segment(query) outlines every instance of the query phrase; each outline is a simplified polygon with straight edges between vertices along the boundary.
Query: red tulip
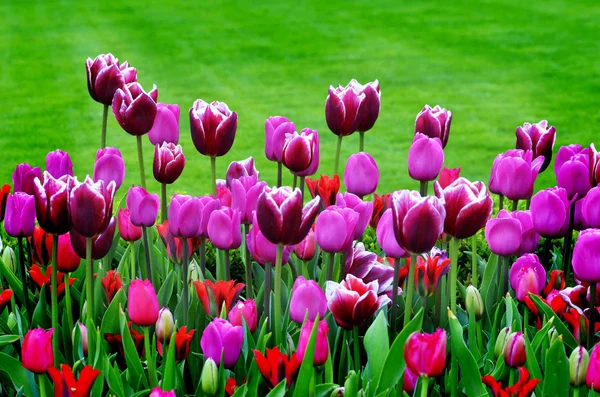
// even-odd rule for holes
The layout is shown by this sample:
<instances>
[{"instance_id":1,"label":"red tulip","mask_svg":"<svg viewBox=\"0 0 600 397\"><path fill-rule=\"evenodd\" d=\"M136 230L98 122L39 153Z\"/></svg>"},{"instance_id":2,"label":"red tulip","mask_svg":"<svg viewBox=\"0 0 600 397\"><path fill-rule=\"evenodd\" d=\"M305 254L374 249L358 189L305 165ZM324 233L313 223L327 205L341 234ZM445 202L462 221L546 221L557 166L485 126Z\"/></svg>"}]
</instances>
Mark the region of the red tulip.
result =
<instances>
[{"instance_id":1,"label":"red tulip","mask_svg":"<svg viewBox=\"0 0 600 397\"><path fill-rule=\"evenodd\" d=\"M172 236L169 227L169 222L166 221L161 224L156 225L160 237L167 250L167 254L170 260L181 265L183 250L183 241L184 239ZM191 258L201 242L201 238L190 238L186 239L188 246L188 260Z\"/></svg>"},{"instance_id":2,"label":"red tulip","mask_svg":"<svg viewBox=\"0 0 600 397\"><path fill-rule=\"evenodd\" d=\"M106 274L101 280L102 285L106 293L109 305L114 296L118 291L118 290L122 288L122 282L120 274L114 270L109 270Z\"/></svg>"},{"instance_id":3,"label":"red tulip","mask_svg":"<svg viewBox=\"0 0 600 397\"><path fill-rule=\"evenodd\" d=\"M276 386L285 378L288 389L290 387L296 376L300 366L301 362L296 356L294 352L290 357L282 353L277 346L272 349L266 348L266 353L264 356L259 350L253 350L256 362L260 372L267 381L270 388L274 388Z\"/></svg>"},{"instance_id":4,"label":"red tulip","mask_svg":"<svg viewBox=\"0 0 600 397\"><path fill-rule=\"evenodd\" d=\"M78 269L81 259L74 250L73 246L72 246L70 234L67 234L59 236L58 243L57 269L59 272L68 273L73 272Z\"/></svg>"},{"instance_id":5,"label":"red tulip","mask_svg":"<svg viewBox=\"0 0 600 397\"><path fill-rule=\"evenodd\" d=\"M199 152L204 155L214 157L222 156L228 152L233 144L237 128L237 123L238 117L236 112L232 112L225 103L216 101L209 103L199 99L194 102L193 107L189 110L191 134L194 145Z\"/></svg>"},{"instance_id":6,"label":"red tulip","mask_svg":"<svg viewBox=\"0 0 600 397\"><path fill-rule=\"evenodd\" d=\"M134 344L134 346L139 357L143 356L144 346L144 336L140 333L131 327L132 323L128 321L128 326L130 334ZM122 341L122 336L119 334L111 334L105 333L104 338L108 343L116 349L122 359L125 357Z\"/></svg>"},{"instance_id":7,"label":"red tulip","mask_svg":"<svg viewBox=\"0 0 600 397\"><path fill-rule=\"evenodd\" d=\"M57 179L47 172L44 172L44 180L43 185L38 177L34 181L34 193L36 204L37 219L41 228L48 233L55 234L64 234L68 232L70 228L69 215L68 199L70 191L74 182L73 178L67 175L61 177Z\"/></svg>"},{"instance_id":8,"label":"red tulip","mask_svg":"<svg viewBox=\"0 0 600 397\"><path fill-rule=\"evenodd\" d=\"M4 289L0 294L0 315L4 309L11 301L13 294L12 290L8 289Z\"/></svg>"},{"instance_id":9,"label":"red tulip","mask_svg":"<svg viewBox=\"0 0 600 397\"><path fill-rule=\"evenodd\" d=\"M186 326L182 326L175 334L175 342L176 362L180 363L181 362L187 359L190 352L191 343L195 332L194 328L188 332ZM157 342L157 350L160 355L163 356L162 344Z\"/></svg>"},{"instance_id":10,"label":"red tulip","mask_svg":"<svg viewBox=\"0 0 600 397\"><path fill-rule=\"evenodd\" d=\"M444 189L451 184L460 177L460 173L461 167L455 168L451 168L443 167L440 173L439 180L439 184L442 189Z\"/></svg>"},{"instance_id":11,"label":"red tulip","mask_svg":"<svg viewBox=\"0 0 600 397\"><path fill-rule=\"evenodd\" d=\"M514 396L523 397L528 397L532 395L540 380L538 379L529 379L529 373L525 367L519 367L519 380L513 385L508 387L502 388L502 383L495 380L491 375L482 376L482 382L489 387L490 387L495 397L510 397Z\"/></svg>"},{"instance_id":12,"label":"red tulip","mask_svg":"<svg viewBox=\"0 0 600 397\"><path fill-rule=\"evenodd\" d=\"M23 367L32 372L38 374L44 374L48 369L54 365L54 359L52 347L52 338L54 330L52 328L47 331L41 328L37 328L35 329L30 329L24 337L21 352L21 359Z\"/></svg>"},{"instance_id":13,"label":"red tulip","mask_svg":"<svg viewBox=\"0 0 600 397\"><path fill-rule=\"evenodd\" d=\"M430 377L435 377L441 374L444 370L446 362L446 354L447 338L445 330L438 328L433 334L413 332L406 341L404 349L404 357L406 362L406 366L416 375Z\"/></svg>"},{"instance_id":14,"label":"red tulip","mask_svg":"<svg viewBox=\"0 0 600 397\"><path fill-rule=\"evenodd\" d=\"M46 266L51 263L52 257L52 236L44 231L40 226L36 226L33 235L29 238L29 242L32 247L32 262L41 266Z\"/></svg>"},{"instance_id":15,"label":"red tulip","mask_svg":"<svg viewBox=\"0 0 600 397\"><path fill-rule=\"evenodd\" d=\"M440 255L426 255L425 259L421 256L417 257L416 269L414 282L422 296L430 296L434 294L442 276L448 273L451 260ZM410 263L411 258L407 258L405 262Z\"/></svg>"},{"instance_id":16,"label":"red tulip","mask_svg":"<svg viewBox=\"0 0 600 397\"><path fill-rule=\"evenodd\" d=\"M236 280L224 281L220 280L216 282L212 282L211 280L205 280L204 282L196 281L194 283L198 296L203 305L206 312L207 313L217 316L221 313L223 304L225 305L226 313L229 313L230 309L235 305L241 292L245 285L241 283L236 283ZM211 300L214 301L215 312L211 312Z\"/></svg>"},{"instance_id":17,"label":"red tulip","mask_svg":"<svg viewBox=\"0 0 600 397\"><path fill-rule=\"evenodd\" d=\"M300 243L296 244L294 248L294 252L299 259L307 261L311 260L314 256L316 252L316 235L312 229L311 229L307 235Z\"/></svg>"},{"instance_id":18,"label":"red tulip","mask_svg":"<svg viewBox=\"0 0 600 397\"><path fill-rule=\"evenodd\" d=\"M306 178L306 184L313 198L320 197L323 207L326 208L331 205L335 204L336 198L340 188L340 180L338 175L334 174L332 178L326 175L321 175L319 180L313 180L309 178Z\"/></svg>"},{"instance_id":19,"label":"red tulip","mask_svg":"<svg viewBox=\"0 0 600 397\"><path fill-rule=\"evenodd\" d=\"M159 306L157 296L153 286L149 280L144 280L136 279L131 281L128 292L128 313L130 318L133 323L139 326L150 326L155 324L158 318Z\"/></svg>"},{"instance_id":20,"label":"red tulip","mask_svg":"<svg viewBox=\"0 0 600 397\"><path fill-rule=\"evenodd\" d=\"M380 220L383 215L387 209L391 208L391 195L390 193L379 195L375 192L373 203L373 212L369 223L372 229L376 230Z\"/></svg>"},{"instance_id":21,"label":"red tulip","mask_svg":"<svg viewBox=\"0 0 600 397\"><path fill-rule=\"evenodd\" d=\"M94 369L89 365L84 366L79 375L79 379L76 381L74 375L70 366L66 364L60 364L60 371L54 367L48 368L48 373L54 384L54 392L55 396L60 396L83 397L89 396L94 382L100 373L100 370Z\"/></svg>"},{"instance_id":22,"label":"red tulip","mask_svg":"<svg viewBox=\"0 0 600 397\"><path fill-rule=\"evenodd\" d=\"M4 219L5 215L5 210L8 197L11 191L11 189L10 185L6 184L4 184L0 190L0 221L1 223Z\"/></svg>"},{"instance_id":23,"label":"red tulip","mask_svg":"<svg viewBox=\"0 0 600 397\"><path fill-rule=\"evenodd\" d=\"M45 273L43 273L41 268L37 265L33 265L29 271L30 277L41 290L44 286L48 286L48 292L51 292L52 289L50 284L51 278L52 266L47 266ZM63 296L65 291L64 274L61 272L57 272L57 294L59 301ZM74 278L69 278L69 285L72 285L76 279ZM50 297L49 293L47 296Z\"/></svg>"},{"instance_id":24,"label":"red tulip","mask_svg":"<svg viewBox=\"0 0 600 397\"><path fill-rule=\"evenodd\" d=\"M139 83L133 82L121 88L117 89L112 101L112 110L119 125L128 133L135 136L145 135L152 129L157 111L156 99L157 101L158 91L155 85L149 93L145 92Z\"/></svg>"}]
</instances>

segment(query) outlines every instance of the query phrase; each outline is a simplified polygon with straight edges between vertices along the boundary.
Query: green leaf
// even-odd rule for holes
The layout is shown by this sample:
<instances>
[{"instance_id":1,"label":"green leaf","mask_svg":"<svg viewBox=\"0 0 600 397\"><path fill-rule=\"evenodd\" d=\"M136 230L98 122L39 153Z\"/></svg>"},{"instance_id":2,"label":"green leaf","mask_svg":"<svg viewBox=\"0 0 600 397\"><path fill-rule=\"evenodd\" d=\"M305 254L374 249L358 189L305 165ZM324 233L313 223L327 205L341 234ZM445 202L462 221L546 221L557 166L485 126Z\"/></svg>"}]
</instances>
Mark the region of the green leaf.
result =
<instances>
[{"instance_id":1,"label":"green leaf","mask_svg":"<svg viewBox=\"0 0 600 397\"><path fill-rule=\"evenodd\" d=\"M40 294L38 299L38 303L35 308L32 319L32 328L39 327L44 328L44 329L48 328L48 321L47 306L46 294L47 288L40 288Z\"/></svg>"},{"instance_id":2,"label":"green leaf","mask_svg":"<svg viewBox=\"0 0 600 397\"><path fill-rule=\"evenodd\" d=\"M498 256L492 253L488 259L483 277L482 284L480 289L481 295L485 302L485 313L493 313L493 306L496 301L497 291L496 274L498 266Z\"/></svg>"},{"instance_id":3,"label":"green leaf","mask_svg":"<svg viewBox=\"0 0 600 397\"><path fill-rule=\"evenodd\" d=\"M329 397L338 385L333 383L323 383L325 384L320 384L316 386L315 391L315 397Z\"/></svg>"},{"instance_id":4,"label":"green leaf","mask_svg":"<svg viewBox=\"0 0 600 397\"><path fill-rule=\"evenodd\" d=\"M386 356L389 350L389 340L384 312L380 311L377 317L366 332L364 339L364 346L367 354L368 360L367 364L370 377L368 380L374 383L380 378Z\"/></svg>"},{"instance_id":5,"label":"green leaf","mask_svg":"<svg viewBox=\"0 0 600 397\"><path fill-rule=\"evenodd\" d=\"M173 390L176 386L176 370L177 372L175 357L175 353L176 347L175 343L176 337L174 333L170 340L166 358L166 362L163 376L162 387L165 390Z\"/></svg>"},{"instance_id":6,"label":"green leaf","mask_svg":"<svg viewBox=\"0 0 600 397\"><path fill-rule=\"evenodd\" d=\"M546 355L546 362L545 366L546 370L543 381L543 396L568 396L570 388L570 372L569 361L565 349L564 344L561 337L557 337L551 345Z\"/></svg>"},{"instance_id":7,"label":"green leaf","mask_svg":"<svg viewBox=\"0 0 600 397\"><path fill-rule=\"evenodd\" d=\"M283 397L285 396L286 386L286 380L284 379L274 388L265 396L268 397ZM308 396L308 394L307 394L303 396ZM312 357L311 360L312 362Z\"/></svg>"},{"instance_id":8,"label":"green leaf","mask_svg":"<svg viewBox=\"0 0 600 397\"><path fill-rule=\"evenodd\" d=\"M344 384L344 397L354 397L358 395L359 379L359 375L353 370L349 372L349 373ZM415 320L413 319L411 322Z\"/></svg>"},{"instance_id":9,"label":"green leaf","mask_svg":"<svg viewBox=\"0 0 600 397\"><path fill-rule=\"evenodd\" d=\"M579 345L577 341L573 335L564 324L557 316L551 308L546 304L537 296L533 294L529 294L530 297L535 304L541 312L545 315L547 319L556 318L553 322L555 328L558 334L563 336L563 342L572 349L574 349Z\"/></svg>"},{"instance_id":10,"label":"green leaf","mask_svg":"<svg viewBox=\"0 0 600 397\"><path fill-rule=\"evenodd\" d=\"M10 288L19 300L19 301L23 302L24 293L23 290L22 283L10 269L9 270L1 259L0 261L0 272L4 277L7 281Z\"/></svg>"},{"instance_id":11,"label":"green leaf","mask_svg":"<svg viewBox=\"0 0 600 397\"><path fill-rule=\"evenodd\" d=\"M2 347L6 345L11 344L19 340L21 336L17 335L1 335L0 338L0 347Z\"/></svg>"},{"instance_id":12,"label":"green leaf","mask_svg":"<svg viewBox=\"0 0 600 397\"><path fill-rule=\"evenodd\" d=\"M311 333L309 341L307 345L302 363L300 367L299 374L297 378L296 385L293 396L298 397L308 396L312 383L314 383L314 366L313 364L315 348L319 322L319 317L317 314ZM285 384L284 386L284 393L285 391ZM280 383L276 388L279 387Z\"/></svg>"},{"instance_id":13,"label":"green leaf","mask_svg":"<svg viewBox=\"0 0 600 397\"><path fill-rule=\"evenodd\" d=\"M548 333L554 322L554 318L550 318L545 324L543 328L538 331L537 331L531 344L532 344L532 348L535 353L537 353L539 349L542 345L542 341L546 338L548 338Z\"/></svg>"},{"instance_id":14,"label":"green leaf","mask_svg":"<svg viewBox=\"0 0 600 397\"><path fill-rule=\"evenodd\" d=\"M169 301L171 297L175 283L176 272L170 272L160 288L158 294L157 294L160 307L164 307L168 306Z\"/></svg>"},{"instance_id":15,"label":"green leaf","mask_svg":"<svg viewBox=\"0 0 600 397\"><path fill-rule=\"evenodd\" d=\"M0 371L5 372L9 376L13 383L16 389L22 388L23 395L28 396L33 396L33 392L29 381L28 372L22 365L20 361L15 358L4 353L0 353Z\"/></svg>"},{"instance_id":16,"label":"green leaf","mask_svg":"<svg viewBox=\"0 0 600 397\"><path fill-rule=\"evenodd\" d=\"M525 366L530 373L533 378L539 379L543 379L539 364L531 345L531 343L525 337L526 361ZM542 386L540 382L536 388L537 392L541 395L542 390Z\"/></svg>"},{"instance_id":17,"label":"green leaf","mask_svg":"<svg viewBox=\"0 0 600 397\"><path fill-rule=\"evenodd\" d=\"M123 288L120 288L114 296L104 315L102 319L101 325L101 329L102 333L116 334L120 334L120 322L119 311L120 307L124 307L126 302L126 297Z\"/></svg>"},{"instance_id":18,"label":"green leaf","mask_svg":"<svg viewBox=\"0 0 600 397\"><path fill-rule=\"evenodd\" d=\"M124 353L125 353L125 358L127 365L127 369L129 372L129 384L136 384L141 381L145 388L148 388L148 383L139 357L130 333L125 315L121 308L119 312L120 322L120 328Z\"/></svg>"}]
</instances>

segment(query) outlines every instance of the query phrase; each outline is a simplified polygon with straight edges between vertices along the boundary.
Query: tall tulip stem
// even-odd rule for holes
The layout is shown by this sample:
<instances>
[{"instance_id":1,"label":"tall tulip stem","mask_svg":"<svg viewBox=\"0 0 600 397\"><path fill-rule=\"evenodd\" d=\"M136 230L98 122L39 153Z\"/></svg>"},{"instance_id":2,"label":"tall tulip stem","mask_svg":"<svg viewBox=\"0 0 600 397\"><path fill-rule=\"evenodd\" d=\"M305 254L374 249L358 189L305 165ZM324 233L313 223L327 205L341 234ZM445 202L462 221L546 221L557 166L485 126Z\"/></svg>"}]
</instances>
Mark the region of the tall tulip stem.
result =
<instances>
[{"instance_id":1,"label":"tall tulip stem","mask_svg":"<svg viewBox=\"0 0 600 397\"><path fill-rule=\"evenodd\" d=\"M214 197L217 197L216 186L216 157L212 156L210 157L211 165L211 177L212 189L212 193Z\"/></svg>"},{"instance_id":2,"label":"tall tulip stem","mask_svg":"<svg viewBox=\"0 0 600 397\"><path fill-rule=\"evenodd\" d=\"M163 223L166 219L167 221L167 186L165 183L161 183L161 223Z\"/></svg>"},{"instance_id":3,"label":"tall tulip stem","mask_svg":"<svg viewBox=\"0 0 600 397\"><path fill-rule=\"evenodd\" d=\"M57 265L58 243L59 234L52 234L53 241L52 246L52 262L51 285L51 300L52 304L51 311L51 320L52 326L57 333L56 337L52 337L52 342L54 354L54 357L58 357L59 349L59 318L58 309L57 272L58 274Z\"/></svg>"},{"instance_id":4,"label":"tall tulip stem","mask_svg":"<svg viewBox=\"0 0 600 397\"><path fill-rule=\"evenodd\" d=\"M136 255L134 247L134 241L130 242L130 254L131 280L132 280L136 278Z\"/></svg>"},{"instance_id":5,"label":"tall tulip stem","mask_svg":"<svg viewBox=\"0 0 600 397\"><path fill-rule=\"evenodd\" d=\"M299 177L295 174L294 173L293 180L293 190L295 190L297 186L298 178Z\"/></svg>"},{"instance_id":6,"label":"tall tulip stem","mask_svg":"<svg viewBox=\"0 0 600 397\"><path fill-rule=\"evenodd\" d=\"M280 345L282 338L281 332L282 311L281 296L282 280L281 282L282 274L282 262L283 250L284 246L281 244L277 244L277 249L275 271L275 283L274 287L275 301L275 309L273 321L275 335L276 345Z\"/></svg>"},{"instance_id":7,"label":"tall tulip stem","mask_svg":"<svg viewBox=\"0 0 600 397\"><path fill-rule=\"evenodd\" d=\"M149 242L147 228L144 226L142 226L142 232L144 248L146 260L146 275L148 279L151 283L153 282L152 277L152 269L150 255L149 246Z\"/></svg>"},{"instance_id":8,"label":"tall tulip stem","mask_svg":"<svg viewBox=\"0 0 600 397\"><path fill-rule=\"evenodd\" d=\"M272 266L271 262L265 262L265 278L263 290L263 296L264 300L263 309L265 317L269 319L269 323L272 323L270 312L270 297L272 285Z\"/></svg>"},{"instance_id":9,"label":"tall tulip stem","mask_svg":"<svg viewBox=\"0 0 600 397\"><path fill-rule=\"evenodd\" d=\"M353 341L354 359L354 363L355 371L357 372L361 369L360 362L360 352L359 337L359 333L358 326L355 325L353 328Z\"/></svg>"},{"instance_id":10,"label":"tall tulip stem","mask_svg":"<svg viewBox=\"0 0 600 397\"><path fill-rule=\"evenodd\" d=\"M327 280L333 281L333 274L335 259L335 253L329 253L328 265L327 270Z\"/></svg>"},{"instance_id":11,"label":"tall tulip stem","mask_svg":"<svg viewBox=\"0 0 600 397\"><path fill-rule=\"evenodd\" d=\"M476 234L471 237L471 243L472 269L471 284L475 287L477 288L478 280L478 274L477 241Z\"/></svg>"},{"instance_id":12,"label":"tall tulip stem","mask_svg":"<svg viewBox=\"0 0 600 397\"><path fill-rule=\"evenodd\" d=\"M500 194L499 197L499 210L505 209L504 208L504 195Z\"/></svg>"},{"instance_id":13,"label":"tall tulip stem","mask_svg":"<svg viewBox=\"0 0 600 397\"><path fill-rule=\"evenodd\" d=\"M571 248L573 233L574 224L575 208L575 201L572 202L570 209L570 214L569 227L567 233L564 238L563 258L563 270L565 275L565 279L569 281L570 273L572 251Z\"/></svg>"},{"instance_id":14,"label":"tall tulip stem","mask_svg":"<svg viewBox=\"0 0 600 397\"><path fill-rule=\"evenodd\" d=\"M147 366L149 375L150 387L156 387L158 384L158 380L156 371L154 358L151 351L150 346L150 341L149 328L151 327L144 326L143 329L144 336L144 340L145 354L147 362Z\"/></svg>"},{"instance_id":15,"label":"tall tulip stem","mask_svg":"<svg viewBox=\"0 0 600 397\"><path fill-rule=\"evenodd\" d=\"M105 148L106 146L106 137L107 123L108 109L108 105L103 105L103 117L102 122L101 143L101 149Z\"/></svg>"},{"instance_id":16,"label":"tall tulip stem","mask_svg":"<svg viewBox=\"0 0 600 397\"><path fill-rule=\"evenodd\" d=\"M364 150L364 132L359 132L359 152L363 152Z\"/></svg>"},{"instance_id":17,"label":"tall tulip stem","mask_svg":"<svg viewBox=\"0 0 600 397\"><path fill-rule=\"evenodd\" d=\"M243 245L245 272L246 280L245 278L246 286L246 294L248 299L253 299L253 288L252 267L252 263L250 257L250 253L247 244L246 239L249 229L249 224L243 224L243 237L242 241Z\"/></svg>"},{"instance_id":18,"label":"tall tulip stem","mask_svg":"<svg viewBox=\"0 0 600 397\"><path fill-rule=\"evenodd\" d=\"M224 257L225 261L224 265L225 271L225 280L229 280L231 279L231 275L230 266L231 268L230 261L230 252L229 250L225 250L224 253Z\"/></svg>"},{"instance_id":19,"label":"tall tulip stem","mask_svg":"<svg viewBox=\"0 0 600 397\"><path fill-rule=\"evenodd\" d=\"M300 176L300 187L302 198L304 199L305 180L305 176Z\"/></svg>"},{"instance_id":20,"label":"tall tulip stem","mask_svg":"<svg viewBox=\"0 0 600 397\"><path fill-rule=\"evenodd\" d=\"M420 194L423 198L424 197L427 195L428 187L428 182L426 181L421 181L420 184Z\"/></svg>"},{"instance_id":21,"label":"tall tulip stem","mask_svg":"<svg viewBox=\"0 0 600 397\"><path fill-rule=\"evenodd\" d=\"M542 263L545 267L549 268L550 262L550 254L552 247L552 238L548 237L547 237L544 244L543 248L542 259Z\"/></svg>"},{"instance_id":22,"label":"tall tulip stem","mask_svg":"<svg viewBox=\"0 0 600 397\"><path fill-rule=\"evenodd\" d=\"M137 135L139 136L135 137L137 138L137 142L138 160L140 173L141 183L142 188L146 189L146 179L145 174L143 157L142 140L142 136Z\"/></svg>"},{"instance_id":23,"label":"tall tulip stem","mask_svg":"<svg viewBox=\"0 0 600 397\"><path fill-rule=\"evenodd\" d=\"M513 212L517 210L518 208L518 201L520 200L513 200L512 205L512 210Z\"/></svg>"},{"instance_id":24,"label":"tall tulip stem","mask_svg":"<svg viewBox=\"0 0 600 397\"><path fill-rule=\"evenodd\" d=\"M93 272L92 249L92 238L86 238L86 303L88 317L92 322L92 324L95 324L94 308L93 299L94 295L93 278Z\"/></svg>"},{"instance_id":25,"label":"tall tulip stem","mask_svg":"<svg viewBox=\"0 0 600 397\"><path fill-rule=\"evenodd\" d=\"M411 253L408 276L405 280L405 289L407 290L405 303L404 326L405 328L412 318L412 313L413 297L415 288L414 281L416 268L417 258L417 254Z\"/></svg>"},{"instance_id":26,"label":"tall tulip stem","mask_svg":"<svg viewBox=\"0 0 600 397\"><path fill-rule=\"evenodd\" d=\"M450 275L449 279L450 287L450 305L452 313L456 313L457 287L458 260L458 254L459 256L458 247L458 241L455 237L450 240L450 252L449 252L451 263Z\"/></svg>"},{"instance_id":27,"label":"tall tulip stem","mask_svg":"<svg viewBox=\"0 0 600 397\"><path fill-rule=\"evenodd\" d=\"M200 265L201 273L203 278L205 277L206 259L206 239L202 236L200 243L199 256L200 254Z\"/></svg>"},{"instance_id":28,"label":"tall tulip stem","mask_svg":"<svg viewBox=\"0 0 600 397\"><path fill-rule=\"evenodd\" d=\"M342 139L343 138L340 134L338 137L338 138L336 150L335 163L334 174L338 174L339 165L340 151L341 151Z\"/></svg>"},{"instance_id":29,"label":"tall tulip stem","mask_svg":"<svg viewBox=\"0 0 600 397\"><path fill-rule=\"evenodd\" d=\"M281 187L282 185L282 178L283 166L282 162L277 162L277 187Z\"/></svg>"},{"instance_id":30,"label":"tall tulip stem","mask_svg":"<svg viewBox=\"0 0 600 397\"><path fill-rule=\"evenodd\" d=\"M430 378L426 376L425 376L420 379L422 379L421 388L421 397L427 397L428 395L428 391Z\"/></svg>"},{"instance_id":31,"label":"tall tulip stem","mask_svg":"<svg viewBox=\"0 0 600 397\"><path fill-rule=\"evenodd\" d=\"M47 395L45 384L46 378L45 380L46 376L45 374L37 374L36 377L37 377L40 391L40 397L46 397ZM58 339L58 335L54 335L56 336L53 336L53 340L56 339Z\"/></svg>"},{"instance_id":32,"label":"tall tulip stem","mask_svg":"<svg viewBox=\"0 0 600 397\"><path fill-rule=\"evenodd\" d=\"M589 288L590 292L590 303L589 301L590 317L589 324L587 345L589 351L593 348L595 340L595 328L596 306L596 291L597 287L596 283L591 283Z\"/></svg>"},{"instance_id":33,"label":"tall tulip stem","mask_svg":"<svg viewBox=\"0 0 600 397\"><path fill-rule=\"evenodd\" d=\"M183 304L183 324L187 326L189 307L189 296L188 265L188 241L185 237L182 241L182 271L181 276L183 284L182 298Z\"/></svg>"},{"instance_id":34,"label":"tall tulip stem","mask_svg":"<svg viewBox=\"0 0 600 397\"><path fill-rule=\"evenodd\" d=\"M69 273L64 273L65 293L65 308L67 316L67 322L69 330L73 330L74 326L74 321L72 311L72 306L71 291L69 283Z\"/></svg>"},{"instance_id":35,"label":"tall tulip stem","mask_svg":"<svg viewBox=\"0 0 600 397\"><path fill-rule=\"evenodd\" d=\"M23 250L23 238L19 236L18 241L19 265L19 271L23 288L24 300L27 318L30 326L33 313L32 312L30 306L29 292L27 280L27 273L25 265L25 253Z\"/></svg>"},{"instance_id":36,"label":"tall tulip stem","mask_svg":"<svg viewBox=\"0 0 600 397\"><path fill-rule=\"evenodd\" d=\"M397 309L398 293L399 275L399 271L401 263L401 258L394 258L394 270L392 292L392 301L390 319L391 332L392 338L395 338L396 332Z\"/></svg>"}]
</instances>

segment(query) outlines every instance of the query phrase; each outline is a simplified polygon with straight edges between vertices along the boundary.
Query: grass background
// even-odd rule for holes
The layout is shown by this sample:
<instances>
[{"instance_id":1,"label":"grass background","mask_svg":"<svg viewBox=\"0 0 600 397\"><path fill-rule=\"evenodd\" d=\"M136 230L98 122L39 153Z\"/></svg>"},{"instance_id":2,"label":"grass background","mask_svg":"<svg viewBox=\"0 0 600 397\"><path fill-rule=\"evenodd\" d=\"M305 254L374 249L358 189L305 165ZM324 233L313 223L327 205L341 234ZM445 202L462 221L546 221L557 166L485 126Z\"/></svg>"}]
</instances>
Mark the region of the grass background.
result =
<instances>
[{"instance_id":1,"label":"grass background","mask_svg":"<svg viewBox=\"0 0 600 397\"><path fill-rule=\"evenodd\" d=\"M43 166L46 152L59 148L69 151L79 177L92 172L95 153L99 144L102 107L87 95L85 59L110 51L122 61L127 60L138 69L139 80L148 90L154 82L159 86L159 101L181 105L180 140L187 158L187 168L172 189L202 195L210 190L209 159L197 153L191 142L187 112L196 98L224 101L239 114L238 133L231 152L217 161L217 171L223 178L228 162L253 155L263 178L274 184L276 167L264 158L264 118L280 114L292 119L299 128L315 128L321 133L321 173L332 173L336 137L325 127L324 104L329 84L345 84L353 77L362 82L380 79L383 104L378 122L366 136L366 148L378 162L381 173L379 192L418 187L407 175L406 155L412 138L414 118L424 104L439 104L453 111L454 117L446 157L446 166L462 166L466 178L487 181L493 156L514 146L516 125L547 119L557 128L557 147L570 143L590 144L599 130L598 95L600 91L600 6L596 0L466 1L312 1L288 2L172 1L149 4L145 1L39 1L25 2L8 0L0 3L0 51L5 59L0 64L0 150L1 156L0 181L8 182L16 164L22 162ZM121 149L128 168L126 184L139 183L135 138L123 132L109 112L108 143ZM358 134L344 139L342 161L358 149ZM146 176L153 181L151 170L153 148L145 138ZM540 177L537 188L555 184L552 167Z\"/></svg>"}]
</instances>

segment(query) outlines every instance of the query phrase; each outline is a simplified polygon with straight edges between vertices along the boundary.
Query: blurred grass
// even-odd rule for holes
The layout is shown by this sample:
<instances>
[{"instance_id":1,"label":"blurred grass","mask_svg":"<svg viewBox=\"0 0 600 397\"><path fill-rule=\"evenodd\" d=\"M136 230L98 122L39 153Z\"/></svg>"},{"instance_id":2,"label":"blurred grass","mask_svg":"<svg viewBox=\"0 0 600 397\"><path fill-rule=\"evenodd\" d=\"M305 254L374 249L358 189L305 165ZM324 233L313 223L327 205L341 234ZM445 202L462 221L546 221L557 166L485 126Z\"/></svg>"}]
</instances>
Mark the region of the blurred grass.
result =
<instances>
[{"instance_id":1,"label":"blurred grass","mask_svg":"<svg viewBox=\"0 0 600 397\"><path fill-rule=\"evenodd\" d=\"M377 124L366 136L366 150L372 153L381 168L380 192L417 187L407 176L406 155L412 137L414 117L425 103L447 107L454 113L450 140L446 150L446 166L462 166L466 178L487 181L493 156L514 146L514 129L523 122L547 119L557 127L557 146L575 142L586 145L593 141L599 129L598 94L600 90L600 7L597 1L540 0L521 2L507 0L402 2L398 1L261 2L191 1L149 2L141 1L20 1L1 2L0 51L5 59L0 64L0 150L1 154L0 181L8 183L15 164L25 162L42 166L46 152L59 148L69 151L79 177L92 172L94 156L99 142L102 109L87 93L84 59L110 51L122 61L127 60L138 69L139 81L149 89L154 82L159 86L159 101L181 105L181 142L188 161L182 177L172 189L201 195L210 189L209 159L198 154L191 143L187 111L196 98L224 101L239 114L238 134L231 152L216 162L221 177L230 161L254 155L263 178L274 184L276 169L263 155L264 119L281 113L294 121L299 128L316 128L321 134L321 173L332 173L336 137L328 131L324 118L324 104L329 84L346 84L352 77L364 82L379 78L382 89L382 110ZM109 112L108 143L122 150L128 169L126 184L139 183L135 139L122 131ZM358 135L344 139L342 160L358 149ZM551 168L540 177L538 188L555 184ZM153 149L146 139L145 160L149 179Z\"/></svg>"}]
</instances>

